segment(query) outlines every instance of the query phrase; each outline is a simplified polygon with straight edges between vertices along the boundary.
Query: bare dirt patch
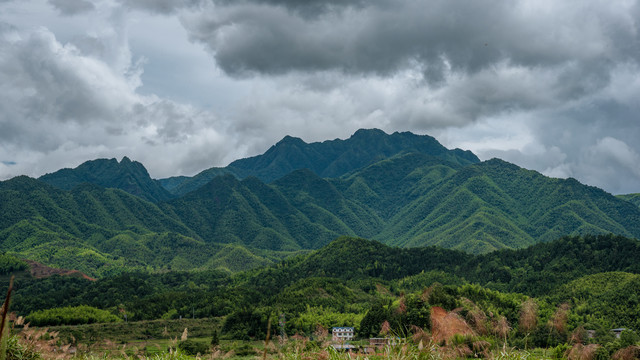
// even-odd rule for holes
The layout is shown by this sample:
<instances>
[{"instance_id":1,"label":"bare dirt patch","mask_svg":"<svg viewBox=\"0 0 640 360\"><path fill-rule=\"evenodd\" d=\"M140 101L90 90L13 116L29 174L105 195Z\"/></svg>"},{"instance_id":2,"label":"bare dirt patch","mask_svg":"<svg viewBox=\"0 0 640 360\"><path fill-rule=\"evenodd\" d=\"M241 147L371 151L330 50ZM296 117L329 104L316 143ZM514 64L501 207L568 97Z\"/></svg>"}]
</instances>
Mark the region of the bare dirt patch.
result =
<instances>
[{"instance_id":1,"label":"bare dirt patch","mask_svg":"<svg viewBox=\"0 0 640 360\"><path fill-rule=\"evenodd\" d=\"M92 278L85 274L77 270L71 270L55 268L49 267L45 265L32 260L23 260L29 264L30 270L31 275L35 278L45 278L54 275L69 276L73 276L83 278L92 281L96 281L96 279Z\"/></svg>"}]
</instances>

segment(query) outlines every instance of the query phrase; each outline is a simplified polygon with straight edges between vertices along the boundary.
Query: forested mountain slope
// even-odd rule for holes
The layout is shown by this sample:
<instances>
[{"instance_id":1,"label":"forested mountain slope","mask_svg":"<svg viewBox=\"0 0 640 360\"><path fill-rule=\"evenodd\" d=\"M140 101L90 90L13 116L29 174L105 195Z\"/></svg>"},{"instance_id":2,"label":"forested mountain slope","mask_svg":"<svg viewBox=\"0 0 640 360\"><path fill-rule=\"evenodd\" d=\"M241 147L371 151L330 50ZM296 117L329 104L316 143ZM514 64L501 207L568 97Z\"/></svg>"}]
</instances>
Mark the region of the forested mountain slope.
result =
<instances>
[{"instance_id":1,"label":"forested mountain slope","mask_svg":"<svg viewBox=\"0 0 640 360\"><path fill-rule=\"evenodd\" d=\"M82 184L69 191L60 190L37 180L26 177L18 177L0 183L0 250L14 252L25 258L36 260L48 265L80 270L92 276L101 276L129 269L162 268L188 269L206 266L224 266L228 261L218 255L223 247L217 244L205 243L195 232L184 225L180 219L163 211L157 205L117 189L107 189L91 184ZM253 259L256 255L237 258L255 266L270 263L266 258Z\"/></svg>"},{"instance_id":2,"label":"forested mountain slope","mask_svg":"<svg viewBox=\"0 0 640 360\"><path fill-rule=\"evenodd\" d=\"M230 175L215 178L207 185L180 198L161 205L163 209L179 218L206 241L229 243L234 242L257 248L291 250L319 248L336 237L343 235L373 238L385 243L402 247L433 245L476 253L483 253L504 248L521 248L567 235L615 233L630 237L640 237L640 209L599 189L583 185L572 179L553 179L497 159L471 165L463 166L426 155L411 153L387 158L342 178L324 179L309 170L297 170L268 185L252 177L240 181Z\"/></svg>"},{"instance_id":3,"label":"forested mountain slope","mask_svg":"<svg viewBox=\"0 0 640 360\"><path fill-rule=\"evenodd\" d=\"M564 235L615 233L631 237L640 237L640 213L636 207L597 188L584 185L573 179L552 179L534 171L527 170L498 159L494 159L465 167L432 186L418 192L418 196L394 215L385 228L376 238L386 243L401 246L436 245L448 248L457 248L480 253L503 248L521 248L540 242L548 241Z\"/></svg>"},{"instance_id":4,"label":"forested mountain slope","mask_svg":"<svg viewBox=\"0 0 640 360\"><path fill-rule=\"evenodd\" d=\"M633 273L623 272L605 272L585 276L562 285L552 294L551 301L558 302L568 302L575 310L576 315L590 320L597 316L608 320L607 328L617 328L622 326L634 329L640 329L640 317L637 309L640 309L640 276L637 272Z\"/></svg>"},{"instance_id":5,"label":"forested mountain slope","mask_svg":"<svg viewBox=\"0 0 640 360\"><path fill-rule=\"evenodd\" d=\"M391 247L378 242L359 238L343 237L318 250L265 268L252 271L242 276L247 283L266 292L287 286L301 279L320 277L338 278L344 281L355 281L373 278L384 280L402 279L403 285L419 289L430 284L439 271L448 275L442 277L448 281L459 279L504 292L516 292L534 296L554 295L565 284L588 275L606 272L622 272L640 274L640 264L636 261L640 256L640 241L612 235L566 237L520 250L500 250L489 254L473 255L459 251L435 247L403 248Z\"/></svg>"},{"instance_id":6,"label":"forested mountain slope","mask_svg":"<svg viewBox=\"0 0 640 360\"><path fill-rule=\"evenodd\" d=\"M177 199L162 205L163 209L179 218L204 239L211 242L232 243L239 243L258 248L277 250L288 250L311 249L321 247L342 234L356 234L340 219L341 215L319 207L318 214L305 213L296 207L289 198L275 187L264 184L256 178L251 177L241 181L230 175L213 178L211 182L197 190ZM301 208L314 206L309 203L298 204ZM327 182L314 175L310 175L321 182Z\"/></svg>"},{"instance_id":7,"label":"forested mountain slope","mask_svg":"<svg viewBox=\"0 0 640 360\"><path fill-rule=\"evenodd\" d=\"M294 170L305 168L309 169L322 177L338 177L383 159L402 153L418 153L430 155L448 161L464 165L480 161L473 153L459 149L449 150L432 137L425 135L417 135L407 132L401 133L397 132L389 135L378 129L360 129L347 140L340 139L308 144L300 139L287 136L262 155L232 162L228 167L240 174L253 175L267 182L277 179Z\"/></svg>"},{"instance_id":8,"label":"forested mountain slope","mask_svg":"<svg viewBox=\"0 0 640 360\"><path fill-rule=\"evenodd\" d=\"M150 179L142 164L129 161L99 160L46 176L41 180L58 181L72 190L62 190L38 180L22 177L0 182L0 249L14 252L50 265L77 269L92 275L108 273L111 269L157 267L184 269L221 266L240 271L242 266L231 258L236 255L252 267L269 263L293 252L320 248L339 236L365 237L398 247L420 247L431 245L474 253L485 253L505 248L518 249L567 235L607 234L611 233L640 239L640 207L596 188L581 184L573 179L554 179L497 159L482 162L458 150L448 151L431 138L404 133L388 135L376 130L358 131L351 139L305 145L301 140L286 139L300 151L291 153L278 146L278 154L261 159L292 159L299 155L321 154L320 149L335 149L317 160L325 164L314 170L305 168L292 171L268 184L253 176L241 179L226 172L194 190L176 198L159 201L152 188L160 185ZM115 187L121 187L131 178L144 196L134 196L124 191L88 183L101 181ZM317 174L330 168L348 172L338 177L324 177ZM354 144L360 144L367 154L354 155L357 149ZM377 152L382 159L376 161L371 157ZM370 148L365 145L373 142L381 143ZM263 164L255 158L252 164ZM255 169L271 168L256 165Z\"/></svg>"},{"instance_id":9,"label":"forested mountain slope","mask_svg":"<svg viewBox=\"0 0 640 360\"><path fill-rule=\"evenodd\" d=\"M636 193L634 194L629 194L621 195L617 195L618 198L628 201L638 206L640 206L640 193Z\"/></svg>"}]
</instances>

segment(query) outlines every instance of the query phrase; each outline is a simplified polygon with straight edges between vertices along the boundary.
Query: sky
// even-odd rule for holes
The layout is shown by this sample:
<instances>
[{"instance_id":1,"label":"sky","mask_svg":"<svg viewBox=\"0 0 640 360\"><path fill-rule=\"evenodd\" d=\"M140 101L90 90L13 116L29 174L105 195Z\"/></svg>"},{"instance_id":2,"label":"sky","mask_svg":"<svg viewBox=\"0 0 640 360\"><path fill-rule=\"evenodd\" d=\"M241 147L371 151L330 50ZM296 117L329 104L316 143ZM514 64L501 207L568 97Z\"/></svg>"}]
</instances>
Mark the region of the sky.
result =
<instances>
[{"instance_id":1,"label":"sky","mask_svg":"<svg viewBox=\"0 0 640 360\"><path fill-rule=\"evenodd\" d=\"M623 0L193 0L0 0L0 180L23 174L35 177L96 158L130 158L144 164L153 178L195 174L212 166L224 166L236 159L261 154L287 134L311 142L348 137L360 128L378 128L387 132L404 131L431 135L447 147L471 150L483 160L497 157L553 177L572 177L615 194L640 192L640 2Z\"/></svg>"}]
</instances>

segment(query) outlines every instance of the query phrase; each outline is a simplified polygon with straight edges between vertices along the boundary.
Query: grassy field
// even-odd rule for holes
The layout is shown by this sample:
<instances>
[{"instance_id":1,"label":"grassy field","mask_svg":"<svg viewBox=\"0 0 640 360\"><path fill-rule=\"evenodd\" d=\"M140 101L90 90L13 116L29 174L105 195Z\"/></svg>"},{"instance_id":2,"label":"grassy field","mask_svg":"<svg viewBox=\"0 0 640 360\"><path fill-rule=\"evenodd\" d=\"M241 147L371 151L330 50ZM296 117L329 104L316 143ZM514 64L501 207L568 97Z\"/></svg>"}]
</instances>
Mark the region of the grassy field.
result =
<instances>
[{"instance_id":1,"label":"grassy field","mask_svg":"<svg viewBox=\"0 0 640 360\"><path fill-rule=\"evenodd\" d=\"M353 353L339 352L333 349L328 338L311 339L296 335L291 336L283 340L276 336L269 341L245 341L222 339L213 346L212 338L219 333L222 323L222 318L209 318L109 323L41 328L18 325L12 328L14 336L9 339L8 356L0 358L6 360L79 359L85 360L128 359L178 360L185 359L237 359L312 360L316 359L333 360L361 359L366 360L414 360L483 358L488 359L572 359L594 360L610 358L598 356L599 345L574 342L549 349L517 350L501 340L493 337L468 336L456 334L446 340L439 340L427 331L419 332L395 345L363 353L368 343L367 339L349 342L359 348ZM640 359L640 346L634 345L627 348L609 352L614 360ZM626 355L619 351L627 351Z\"/></svg>"},{"instance_id":2,"label":"grassy field","mask_svg":"<svg viewBox=\"0 0 640 360\"><path fill-rule=\"evenodd\" d=\"M92 324L72 326L60 326L48 327L50 332L57 332L59 337L63 342L74 341L79 343L90 344L107 340L111 342L124 344L137 341L158 340L180 339L186 328L188 338L209 338L209 342L214 331L220 328L222 320L218 318L206 318L202 319L156 320L150 321L127 322Z\"/></svg>"},{"instance_id":3,"label":"grassy field","mask_svg":"<svg viewBox=\"0 0 640 360\"><path fill-rule=\"evenodd\" d=\"M374 360L407 360L452 359L481 357L495 359L547 359L564 358L567 349L538 349L528 352L515 350L508 347L494 346L488 347L480 353L473 349L477 345L465 343L463 338L448 344L416 343L410 339L395 346L378 349L376 353L344 353L333 350L328 339L321 341L312 341L303 337L293 336L283 341L277 337L265 345L265 341L243 341L221 340L217 346L211 346L212 332L220 327L220 319L180 319L108 324L100 324L38 328L14 329L20 339L21 346L37 354L32 357L24 355L30 352L24 352L19 356L7 356L12 360L32 360L56 358L92 360L107 359L152 359L156 360L173 359L245 359L310 360L316 359L333 360L361 359ZM199 354L193 353L179 344L188 343L205 349ZM367 342L363 340L351 344L364 346Z\"/></svg>"}]
</instances>

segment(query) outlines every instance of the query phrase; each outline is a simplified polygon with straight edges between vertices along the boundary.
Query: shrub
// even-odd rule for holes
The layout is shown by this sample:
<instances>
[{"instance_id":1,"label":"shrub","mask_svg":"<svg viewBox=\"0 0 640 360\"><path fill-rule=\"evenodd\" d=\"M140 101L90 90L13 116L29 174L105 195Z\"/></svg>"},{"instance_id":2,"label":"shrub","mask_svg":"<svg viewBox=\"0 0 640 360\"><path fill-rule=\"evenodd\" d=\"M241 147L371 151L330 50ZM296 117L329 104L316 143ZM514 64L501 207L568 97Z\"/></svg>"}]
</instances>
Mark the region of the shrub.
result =
<instances>
[{"instance_id":1,"label":"shrub","mask_svg":"<svg viewBox=\"0 0 640 360\"><path fill-rule=\"evenodd\" d=\"M187 339L178 343L178 347L180 351L188 355L205 354L209 352L209 348L206 344Z\"/></svg>"},{"instance_id":2,"label":"shrub","mask_svg":"<svg viewBox=\"0 0 640 360\"><path fill-rule=\"evenodd\" d=\"M36 311L30 314L26 318L26 322L30 323L35 326L77 325L82 324L118 322L123 320L107 311L88 306L84 306L55 308L51 309Z\"/></svg>"}]
</instances>

